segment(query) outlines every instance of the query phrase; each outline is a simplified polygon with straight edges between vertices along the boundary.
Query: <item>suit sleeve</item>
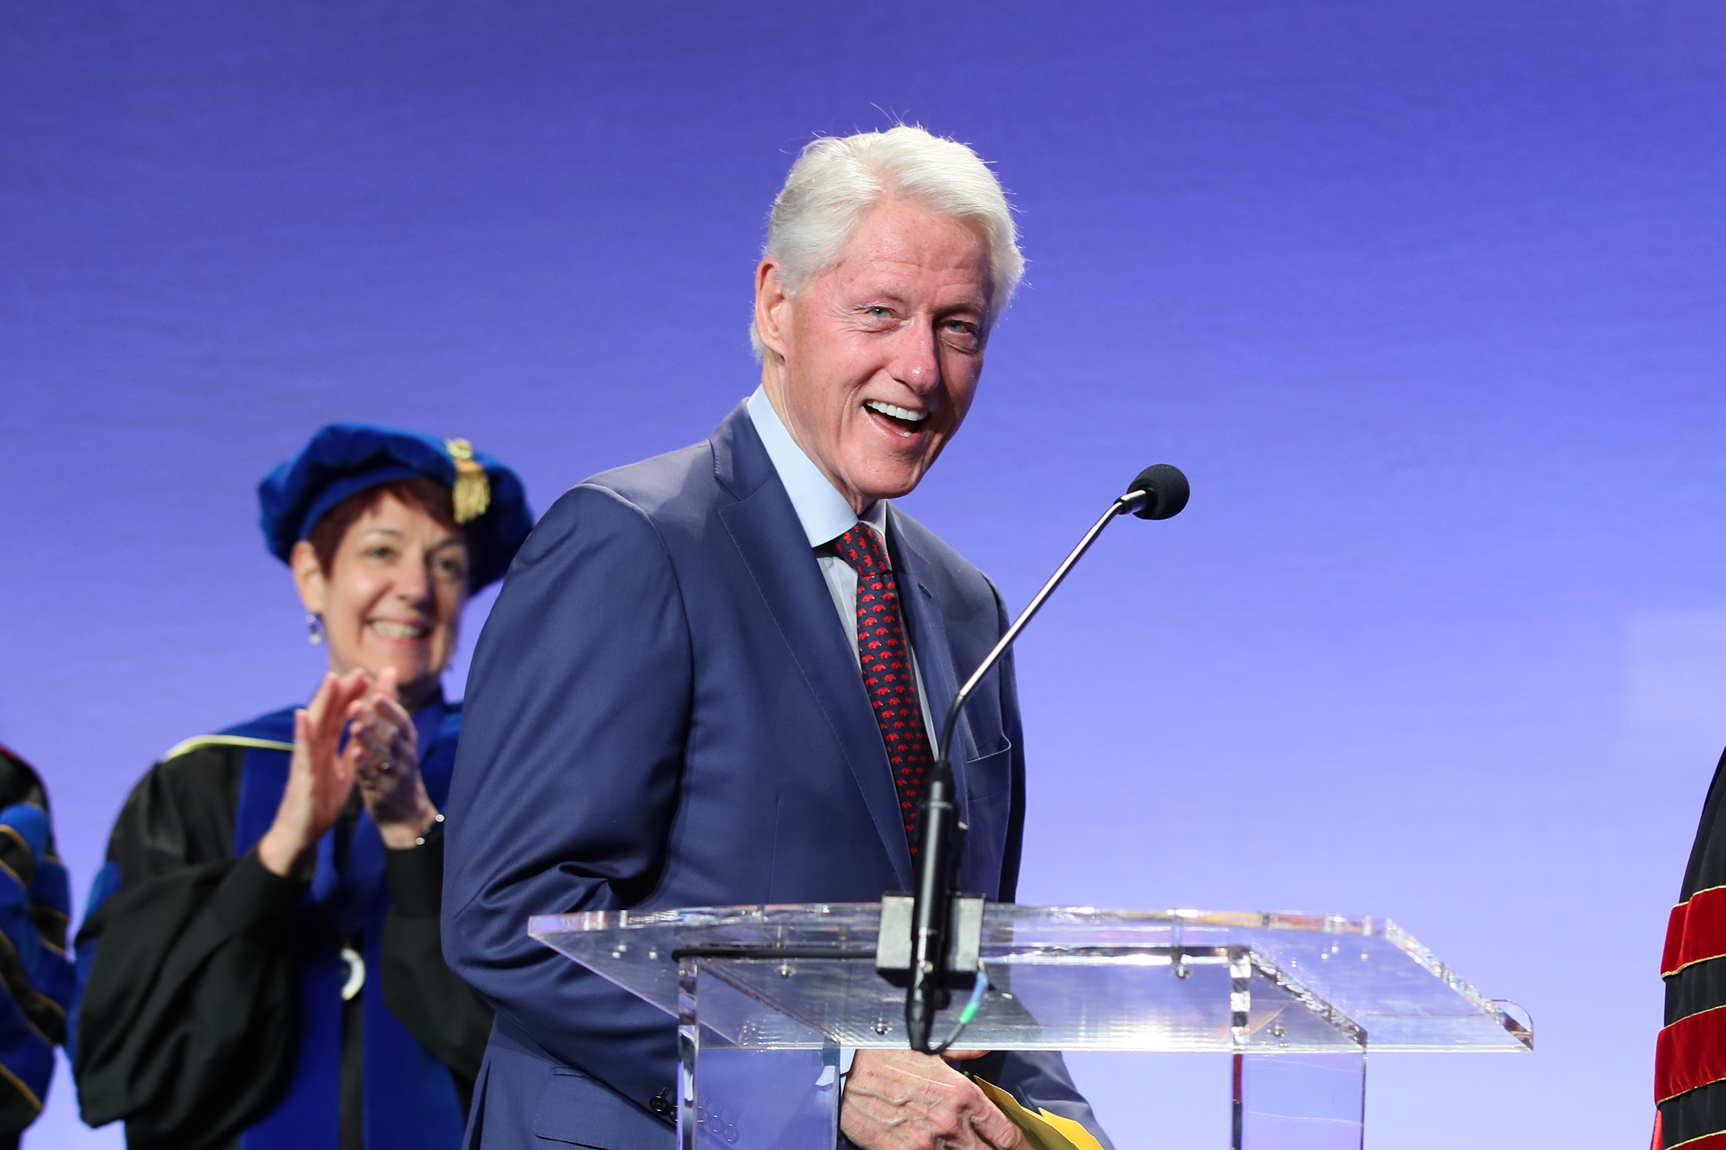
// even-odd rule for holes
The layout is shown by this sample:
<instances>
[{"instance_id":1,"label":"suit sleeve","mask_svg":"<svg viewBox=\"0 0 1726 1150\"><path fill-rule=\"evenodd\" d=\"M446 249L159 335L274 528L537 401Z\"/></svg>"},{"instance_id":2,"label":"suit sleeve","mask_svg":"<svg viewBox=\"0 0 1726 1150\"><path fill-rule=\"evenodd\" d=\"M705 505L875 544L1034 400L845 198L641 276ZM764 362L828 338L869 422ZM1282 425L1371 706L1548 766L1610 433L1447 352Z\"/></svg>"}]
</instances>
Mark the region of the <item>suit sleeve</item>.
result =
<instances>
[{"instance_id":1,"label":"suit sleeve","mask_svg":"<svg viewBox=\"0 0 1726 1150\"><path fill-rule=\"evenodd\" d=\"M486 624L471 669L445 831L448 862L443 911L443 946L452 969L491 1002L500 1020L547 1052L641 1105L675 1082L675 1027L669 1016L527 937L530 915L626 908L650 893L663 866L691 708L691 641L675 572L656 530L641 511L607 489L585 484L566 494L541 521L518 557Z\"/></svg>"},{"instance_id":2,"label":"suit sleeve","mask_svg":"<svg viewBox=\"0 0 1726 1150\"><path fill-rule=\"evenodd\" d=\"M83 1119L93 1127L124 1118L130 1147L188 1150L221 1145L270 1103L291 1072L296 987L288 922L306 884L271 873L252 851L236 861L222 844L232 834L232 809L220 777L230 765L216 752L190 762L175 760L154 769L131 795L117 822L78 942L80 983L74 1068Z\"/></svg>"},{"instance_id":3,"label":"suit sleeve","mask_svg":"<svg viewBox=\"0 0 1726 1150\"><path fill-rule=\"evenodd\" d=\"M1078 1121L1097 1138L1105 1150L1112 1150L1112 1144L1097 1121L1089 1105L1076 1088L1059 1051L1018 1051L991 1055L975 1068L975 1072L1037 1107ZM1001 712L1007 737L1011 740L1012 802L1007 845L1004 852L999 902L1014 902L1020 866L1026 807L1026 761L1013 655L1009 650L1000 666ZM1000 631L1004 633L1010 621L999 591L995 592Z\"/></svg>"}]
</instances>

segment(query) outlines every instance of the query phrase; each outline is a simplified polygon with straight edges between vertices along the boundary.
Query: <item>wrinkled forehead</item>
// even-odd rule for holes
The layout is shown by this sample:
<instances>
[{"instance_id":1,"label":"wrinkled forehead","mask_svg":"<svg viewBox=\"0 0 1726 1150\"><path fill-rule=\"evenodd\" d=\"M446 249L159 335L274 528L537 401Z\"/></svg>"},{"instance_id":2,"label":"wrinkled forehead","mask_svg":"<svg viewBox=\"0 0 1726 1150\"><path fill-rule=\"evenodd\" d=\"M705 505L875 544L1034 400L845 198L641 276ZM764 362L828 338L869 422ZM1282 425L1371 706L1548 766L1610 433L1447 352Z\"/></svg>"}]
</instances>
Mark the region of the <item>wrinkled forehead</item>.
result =
<instances>
[{"instance_id":1,"label":"wrinkled forehead","mask_svg":"<svg viewBox=\"0 0 1726 1150\"><path fill-rule=\"evenodd\" d=\"M938 294L959 303L967 295L979 307L986 308L995 295L987 239L979 223L972 219L938 214L919 206L892 202L878 206L861 218L834 261L823 273L849 286L865 290L880 288L920 294Z\"/></svg>"}]
</instances>

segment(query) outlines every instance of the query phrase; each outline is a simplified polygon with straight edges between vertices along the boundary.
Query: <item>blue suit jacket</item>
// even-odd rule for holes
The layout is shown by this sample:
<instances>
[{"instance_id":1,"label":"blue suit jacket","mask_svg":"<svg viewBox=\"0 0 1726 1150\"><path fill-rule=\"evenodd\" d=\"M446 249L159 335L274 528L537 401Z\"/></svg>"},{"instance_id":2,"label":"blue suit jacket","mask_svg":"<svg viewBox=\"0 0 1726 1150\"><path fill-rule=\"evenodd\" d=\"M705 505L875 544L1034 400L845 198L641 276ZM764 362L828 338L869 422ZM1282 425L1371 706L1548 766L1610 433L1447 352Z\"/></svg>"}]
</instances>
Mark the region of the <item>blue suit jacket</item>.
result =
<instances>
[{"instance_id":1,"label":"blue suit jacket","mask_svg":"<svg viewBox=\"0 0 1726 1150\"><path fill-rule=\"evenodd\" d=\"M542 1147L548 1141L618 1150L671 1150L672 1127L649 1111L655 1095L675 1096L675 1020L527 937L530 914L631 908L875 900L886 890L910 890L913 876L890 768L856 660L792 505L746 412L740 405L705 443L596 476L569 491L546 513L517 557L475 651L448 811L443 936L449 965L493 1004L497 1019L470 1115L471 1146ZM943 717L963 675L980 662L1007 624L1001 598L983 575L911 518L890 509L892 558L932 714ZM952 757L966 838L962 885L1004 901L1014 897L1024 810L1024 765L1011 660L981 687L957 729ZM1002 1084L1092 1124L1056 1055L1011 1055Z\"/></svg>"}]
</instances>

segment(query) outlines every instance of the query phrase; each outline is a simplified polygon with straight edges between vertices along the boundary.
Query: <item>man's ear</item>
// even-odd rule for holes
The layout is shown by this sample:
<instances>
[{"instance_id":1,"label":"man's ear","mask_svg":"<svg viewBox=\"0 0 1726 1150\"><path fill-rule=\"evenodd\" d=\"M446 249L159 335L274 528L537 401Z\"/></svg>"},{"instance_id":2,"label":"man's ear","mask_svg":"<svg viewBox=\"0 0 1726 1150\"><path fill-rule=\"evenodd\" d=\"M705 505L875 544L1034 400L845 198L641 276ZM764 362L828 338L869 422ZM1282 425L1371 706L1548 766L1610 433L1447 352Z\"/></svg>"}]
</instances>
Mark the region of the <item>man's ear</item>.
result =
<instances>
[{"instance_id":1,"label":"man's ear","mask_svg":"<svg viewBox=\"0 0 1726 1150\"><path fill-rule=\"evenodd\" d=\"M327 583L322 567L315 550L309 541L301 540L295 544L290 554L289 561L296 587L305 609L310 613L321 616L325 611L327 592Z\"/></svg>"},{"instance_id":2,"label":"man's ear","mask_svg":"<svg viewBox=\"0 0 1726 1150\"><path fill-rule=\"evenodd\" d=\"M789 326L792 301L779 279L780 268L776 260L764 259L758 267L755 288L755 327L762 344L782 360L786 357L786 336Z\"/></svg>"}]
</instances>

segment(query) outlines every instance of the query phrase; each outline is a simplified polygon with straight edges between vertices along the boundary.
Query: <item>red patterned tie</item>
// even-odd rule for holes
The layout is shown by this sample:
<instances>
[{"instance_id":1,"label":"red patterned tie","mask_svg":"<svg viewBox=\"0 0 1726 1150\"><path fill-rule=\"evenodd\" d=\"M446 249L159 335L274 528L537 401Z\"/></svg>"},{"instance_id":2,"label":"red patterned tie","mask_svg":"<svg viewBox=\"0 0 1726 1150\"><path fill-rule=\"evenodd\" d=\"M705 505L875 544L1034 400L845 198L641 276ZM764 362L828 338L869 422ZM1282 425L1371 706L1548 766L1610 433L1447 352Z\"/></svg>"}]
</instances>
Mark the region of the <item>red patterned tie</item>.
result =
<instances>
[{"instance_id":1,"label":"red patterned tie","mask_svg":"<svg viewBox=\"0 0 1726 1150\"><path fill-rule=\"evenodd\" d=\"M932 755L916 688L916 681L905 639L895 578L876 531L860 522L834 541L839 555L858 573L856 608L858 647L863 680L876 715L894 776L905 831L913 859L917 858L919 813L926 794Z\"/></svg>"}]
</instances>

